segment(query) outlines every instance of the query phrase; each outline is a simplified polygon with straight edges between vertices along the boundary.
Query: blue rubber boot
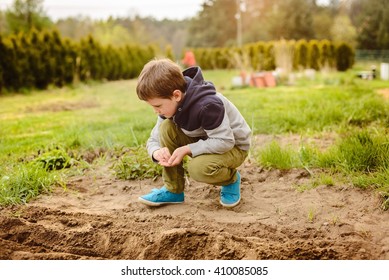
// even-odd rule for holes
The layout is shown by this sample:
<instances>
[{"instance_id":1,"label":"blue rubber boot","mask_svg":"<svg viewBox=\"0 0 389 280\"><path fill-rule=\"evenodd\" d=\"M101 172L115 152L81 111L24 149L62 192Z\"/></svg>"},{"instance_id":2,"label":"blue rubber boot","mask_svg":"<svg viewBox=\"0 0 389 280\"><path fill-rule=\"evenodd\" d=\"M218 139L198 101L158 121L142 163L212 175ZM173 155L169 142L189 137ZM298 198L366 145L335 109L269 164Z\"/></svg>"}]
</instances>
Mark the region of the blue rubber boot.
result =
<instances>
[{"instance_id":1,"label":"blue rubber boot","mask_svg":"<svg viewBox=\"0 0 389 280\"><path fill-rule=\"evenodd\" d=\"M173 193L167 190L165 186L161 187L163 188L157 189L153 189L150 193L140 197L138 199L140 202L149 206L158 206L166 204L176 204L183 203L184 201L184 192L183 192L179 194Z\"/></svg>"},{"instance_id":2,"label":"blue rubber boot","mask_svg":"<svg viewBox=\"0 0 389 280\"><path fill-rule=\"evenodd\" d=\"M233 207L239 204L241 197L240 193L240 189L241 177L239 172L237 172L237 180L234 182L228 185L224 186L221 187L220 198L220 202L222 206L227 207Z\"/></svg>"}]
</instances>

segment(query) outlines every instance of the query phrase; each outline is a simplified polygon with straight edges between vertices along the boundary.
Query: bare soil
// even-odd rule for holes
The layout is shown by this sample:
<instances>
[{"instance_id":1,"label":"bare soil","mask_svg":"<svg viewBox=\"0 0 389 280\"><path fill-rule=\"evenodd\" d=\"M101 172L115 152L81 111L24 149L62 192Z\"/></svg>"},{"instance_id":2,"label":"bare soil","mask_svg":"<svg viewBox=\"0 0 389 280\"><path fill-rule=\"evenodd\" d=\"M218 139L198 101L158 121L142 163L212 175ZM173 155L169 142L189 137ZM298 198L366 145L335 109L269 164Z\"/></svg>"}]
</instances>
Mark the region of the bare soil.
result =
<instances>
[{"instance_id":1,"label":"bare soil","mask_svg":"<svg viewBox=\"0 0 389 280\"><path fill-rule=\"evenodd\" d=\"M389 259L389 212L380 210L380 196L371 190L362 190L345 186L321 186L301 192L295 187L310 181L309 174L304 170L296 169L287 171L265 170L247 161L240 169L242 176L242 202L233 209L223 208L219 203L219 187L199 183L189 180L184 204L151 208L138 202L136 198L163 184L161 180L125 181L116 179L108 164L91 169L81 176L73 177L65 189L58 187L51 194L43 195L26 205L0 208L0 259L136 259L140 260L149 259L285 259Z\"/></svg>"},{"instance_id":2,"label":"bare soil","mask_svg":"<svg viewBox=\"0 0 389 280\"><path fill-rule=\"evenodd\" d=\"M385 89L381 89L377 91L379 95L380 94L387 102L389 99L389 88L383 88Z\"/></svg>"}]
</instances>

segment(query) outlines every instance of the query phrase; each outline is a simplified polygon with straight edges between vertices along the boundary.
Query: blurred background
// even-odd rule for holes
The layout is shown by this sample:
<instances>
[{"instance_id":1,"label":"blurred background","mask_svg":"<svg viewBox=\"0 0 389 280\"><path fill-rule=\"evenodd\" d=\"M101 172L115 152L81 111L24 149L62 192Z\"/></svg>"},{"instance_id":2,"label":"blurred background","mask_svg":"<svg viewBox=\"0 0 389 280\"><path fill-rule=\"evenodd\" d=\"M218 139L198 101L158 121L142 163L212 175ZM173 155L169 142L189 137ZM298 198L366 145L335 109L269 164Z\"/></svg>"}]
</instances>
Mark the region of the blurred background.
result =
<instances>
[{"instance_id":1,"label":"blurred background","mask_svg":"<svg viewBox=\"0 0 389 280\"><path fill-rule=\"evenodd\" d=\"M387 0L224 0L156 1L145 0L141 1L124 1L120 0L100 1L8 0L0 0L0 33L9 34L34 28L38 30L51 29L58 30L63 37L78 40L90 34L99 42L116 46L127 44L155 44L164 50L167 45L171 46L175 56L180 57L185 47L225 47L261 41L278 40L282 38L287 40L312 39L324 39L347 42L358 50L380 50L389 49L389 4ZM357 55L369 55L368 51Z\"/></svg>"},{"instance_id":2,"label":"blurred background","mask_svg":"<svg viewBox=\"0 0 389 280\"><path fill-rule=\"evenodd\" d=\"M147 0L139 1L109 0L103 1L0 0L0 73L0 89L17 90L21 88L37 88L44 89L51 84L60 86L81 80L114 80L136 78L145 62L157 56L168 57L186 67L196 63L204 69L237 69L248 72L269 71L281 68L285 72L307 69L321 70L330 69L345 71L351 68L356 60L389 62L389 6L387 0L202 0L180 1L176 0L158 1ZM32 73L45 73L45 80L37 76Z\"/></svg>"}]
</instances>

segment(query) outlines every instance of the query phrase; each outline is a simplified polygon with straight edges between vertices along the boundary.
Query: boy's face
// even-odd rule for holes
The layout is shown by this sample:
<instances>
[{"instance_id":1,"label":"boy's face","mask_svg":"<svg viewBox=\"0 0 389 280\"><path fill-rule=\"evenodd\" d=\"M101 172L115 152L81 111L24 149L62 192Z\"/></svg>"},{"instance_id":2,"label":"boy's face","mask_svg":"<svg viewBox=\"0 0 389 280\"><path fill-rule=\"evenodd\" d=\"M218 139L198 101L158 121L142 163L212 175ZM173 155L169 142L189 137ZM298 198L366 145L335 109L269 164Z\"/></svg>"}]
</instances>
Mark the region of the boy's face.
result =
<instances>
[{"instance_id":1,"label":"boy's face","mask_svg":"<svg viewBox=\"0 0 389 280\"><path fill-rule=\"evenodd\" d=\"M155 113L162 116L166 118L170 118L174 116L177 110L178 105L181 100L182 100L183 95L180 90L175 90L173 93L172 97L170 99L162 98L152 98L147 100L146 102L154 108Z\"/></svg>"}]
</instances>

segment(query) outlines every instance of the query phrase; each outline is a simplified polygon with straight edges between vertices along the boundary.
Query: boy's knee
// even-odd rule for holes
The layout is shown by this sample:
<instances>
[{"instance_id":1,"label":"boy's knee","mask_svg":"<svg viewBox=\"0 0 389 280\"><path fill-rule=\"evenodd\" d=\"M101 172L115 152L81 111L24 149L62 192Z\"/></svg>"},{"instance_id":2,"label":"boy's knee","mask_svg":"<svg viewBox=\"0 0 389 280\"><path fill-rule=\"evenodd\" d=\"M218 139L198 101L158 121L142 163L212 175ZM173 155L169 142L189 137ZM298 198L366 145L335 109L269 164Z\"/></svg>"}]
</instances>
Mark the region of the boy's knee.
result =
<instances>
[{"instance_id":1,"label":"boy's knee","mask_svg":"<svg viewBox=\"0 0 389 280\"><path fill-rule=\"evenodd\" d=\"M203 160L199 160L196 158L194 158L188 162L188 172L190 177L199 182L211 183L215 176L216 166L214 168L213 165L208 163Z\"/></svg>"}]
</instances>

